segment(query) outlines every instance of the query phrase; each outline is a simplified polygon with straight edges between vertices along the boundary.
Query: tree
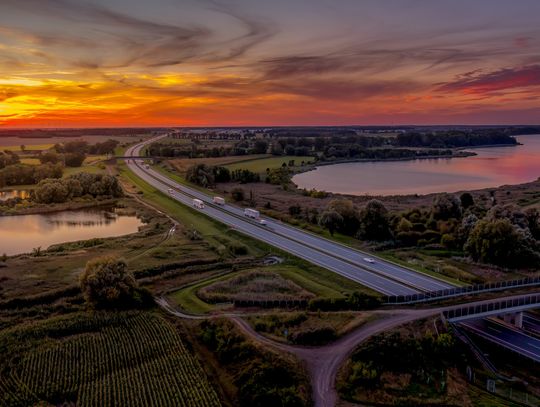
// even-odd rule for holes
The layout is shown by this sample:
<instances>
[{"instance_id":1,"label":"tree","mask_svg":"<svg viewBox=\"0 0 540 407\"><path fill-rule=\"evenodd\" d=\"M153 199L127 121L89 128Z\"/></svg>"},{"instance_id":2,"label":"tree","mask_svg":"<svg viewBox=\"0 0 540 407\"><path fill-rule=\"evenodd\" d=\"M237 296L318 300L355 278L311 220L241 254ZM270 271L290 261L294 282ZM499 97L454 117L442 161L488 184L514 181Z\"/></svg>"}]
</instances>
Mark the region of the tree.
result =
<instances>
[{"instance_id":1,"label":"tree","mask_svg":"<svg viewBox=\"0 0 540 407\"><path fill-rule=\"evenodd\" d=\"M343 217L335 210L328 209L323 211L319 218L319 225L322 227L327 228L332 236L336 230L343 222Z\"/></svg>"},{"instance_id":2,"label":"tree","mask_svg":"<svg viewBox=\"0 0 540 407\"><path fill-rule=\"evenodd\" d=\"M465 245L465 249L471 256L476 261L512 268L524 266L527 267L534 267L539 264L539 257L534 244L528 239L523 231L514 225L506 218L490 220L485 219L478 221L472 230Z\"/></svg>"},{"instance_id":3,"label":"tree","mask_svg":"<svg viewBox=\"0 0 540 407\"><path fill-rule=\"evenodd\" d=\"M327 209L332 210L336 212L341 216L342 220L340 224L336 225L336 230L344 234L349 235L353 235L357 232L360 225L357 212L354 206L352 201L348 199L334 199L329 202Z\"/></svg>"},{"instance_id":4,"label":"tree","mask_svg":"<svg viewBox=\"0 0 540 407\"><path fill-rule=\"evenodd\" d=\"M61 203L66 202L69 196L69 191L64 181L60 179L45 179L40 182L34 191L34 200L39 203L47 204L56 203Z\"/></svg>"},{"instance_id":5,"label":"tree","mask_svg":"<svg viewBox=\"0 0 540 407\"><path fill-rule=\"evenodd\" d=\"M474 199L472 195L470 193L466 192L460 195L460 199L461 205L464 210L474 205Z\"/></svg>"},{"instance_id":6,"label":"tree","mask_svg":"<svg viewBox=\"0 0 540 407\"><path fill-rule=\"evenodd\" d=\"M529 229L532 235L536 240L540 240L540 215L539 211L535 208L530 208L525 211L525 213L527 220Z\"/></svg>"},{"instance_id":7,"label":"tree","mask_svg":"<svg viewBox=\"0 0 540 407\"><path fill-rule=\"evenodd\" d=\"M452 218L461 218L461 202L452 194L445 193L443 194L439 194L434 200L432 208L432 213L434 218L438 220L446 220Z\"/></svg>"},{"instance_id":8,"label":"tree","mask_svg":"<svg viewBox=\"0 0 540 407\"><path fill-rule=\"evenodd\" d=\"M254 142L253 153L256 154L264 154L266 153L268 148L268 144L267 141L263 140L257 140Z\"/></svg>"},{"instance_id":9,"label":"tree","mask_svg":"<svg viewBox=\"0 0 540 407\"><path fill-rule=\"evenodd\" d=\"M126 262L122 259L120 259L110 256L89 260L83 273L80 277L80 286L87 303L94 308L126 308L140 302L141 298L137 283L132 273L128 271Z\"/></svg>"},{"instance_id":10,"label":"tree","mask_svg":"<svg viewBox=\"0 0 540 407\"><path fill-rule=\"evenodd\" d=\"M243 201L245 196L244 194L244 190L241 188L234 188L231 192L231 197L237 202Z\"/></svg>"},{"instance_id":11,"label":"tree","mask_svg":"<svg viewBox=\"0 0 540 407\"><path fill-rule=\"evenodd\" d=\"M206 187L214 185L215 180L212 167L205 165L207 164L196 164L189 167L186 172L186 180L193 183L201 186Z\"/></svg>"},{"instance_id":12,"label":"tree","mask_svg":"<svg viewBox=\"0 0 540 407\"><path fill-rule=\"evenodd\" d=\"M55 164L61 161L62 157L57 153L53 150L49 150L44 153L39 154L39 159L42 164L49 163Z\"/></svg>"},{"instance_id":13,"label":"tree","mask_svg":"<svg viewBox=\"0 0 540 407\"><path fill-rule=\"evenodd\" d=\"M64 156L64 161L66 166L71 167L81 167L86 157L87 156L83 153L79 152L69 152L71 153L66 153Z\"/></svg>"},{"instance_id":14,"label":"tree","mask_svg":"<svg viewBox=\"0 0 540 407\"><path fill-rule=\"evenodd\" d=\"M364 209L360 213L359 219L360 221L360 235L364 238L372 240L384 240L390 237L390 230L388 216L388 211L382 202L374 199L369 201Z\"/></svg>"}]
</instances>

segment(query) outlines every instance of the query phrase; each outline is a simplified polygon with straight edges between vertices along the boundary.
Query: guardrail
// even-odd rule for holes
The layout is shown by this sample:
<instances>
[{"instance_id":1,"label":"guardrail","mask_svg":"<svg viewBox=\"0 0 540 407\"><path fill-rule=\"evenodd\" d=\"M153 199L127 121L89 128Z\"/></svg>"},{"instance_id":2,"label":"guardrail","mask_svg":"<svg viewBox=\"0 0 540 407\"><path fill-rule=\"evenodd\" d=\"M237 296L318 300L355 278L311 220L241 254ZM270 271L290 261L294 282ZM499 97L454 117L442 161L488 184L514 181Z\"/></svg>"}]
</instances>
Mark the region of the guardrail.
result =
<instances>
[{"instance_id":1,"label":"guardrail","mask_svg":"<svg viewBox=\"0 0 540 407\"><path fill-rule=\"evenodd\" d=\"M428 302L467 295L473 295L488 292L500 291L513 288L540 286L540 277L531 277L529 278L519 279L499 282L473 285L462 287L458 287L434 291L408 295L388 296L384 302L385 305L411 304Z\"/></svg>"},{"instance_id":2,"label":"guardrail","mask_svg":"<svg viewBox=\"0 0 540 407\"><path fill-rule=\"evenodd\" d=\"M468 306L458 307L443 311L444 318L449 321L467 319L466 317L473 315L485 315L492 314L496 312L510 309L514 310L525 309L531 306L540 305L540 293L536 293L534 294L524 295L518 298L499 300L495 299L491 302Z\"/></svg>"}]
</instances>

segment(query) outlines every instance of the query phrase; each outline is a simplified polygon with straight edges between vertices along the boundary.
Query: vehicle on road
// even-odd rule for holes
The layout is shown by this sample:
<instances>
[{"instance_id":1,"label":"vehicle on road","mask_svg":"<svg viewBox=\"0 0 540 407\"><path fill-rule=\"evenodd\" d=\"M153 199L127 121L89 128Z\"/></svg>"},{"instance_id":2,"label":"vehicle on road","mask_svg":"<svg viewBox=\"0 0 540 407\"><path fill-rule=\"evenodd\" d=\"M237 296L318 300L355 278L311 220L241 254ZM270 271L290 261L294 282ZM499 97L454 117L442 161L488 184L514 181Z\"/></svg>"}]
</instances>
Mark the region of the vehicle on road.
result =
<instances>
[{"instance_id":1,"label":"vehicle on road","mask_svg":"<svg viewBox=\"0 0 540 407\"><path fill-rule=\"evenodd\" d=\"M249 208L245 208L244 211L244 215L253 219L258 219L260 215L259 211Z\"/></svg>"},{"instance_id":2,"label":"vehicle on road","mask_svg":"<svg viewBox=\"0 0 540 407\"><path fill-rule=\"evenodd\" d=\"M375 263L375 260L371 258L368 257L364 257L363 260L368 263L372 263L371 264Z\"/></svg>"},{"instance_id":3,"label":"vehicle on road","mask_svg":"<svg viewBox=\"0 0 540 407\"><path fill-rule=\"evenodd\" d=\"M169 194L173 194L173 192L174 192L172 188L169 188L168 191Z\"/></svg>"},{"instance_id":4,"label":"vehicle on road","mask_svg":"<svg viewBox=\"0 0 540 407\"><path fill-rule=\"evenodd\" d=\"M225 199L221 197L217 196L214 196L213 198L213 202L218 205L225 205Z\"/></svg>"},{"instance_id":5,"label":"vehicle on road","mask_svg":"<svg viewBox=\"0 0 540 407\"><path fill-rule=\"evenodd\" d=\"M198 199L193 199L193 206L199 209L204 209L205 207L204 202L202 200Z\"/></svg>"},{"instance_id":6,"label":"vehicle on road","mask_svg":"<svg viewBox=\"0 0 540 407\"><path fill-rule=\"evenodd\" d=\"M259 225L260 224L264 226L265 226L267 225L267 221L264 219L260 219L259 221Z\"/></svg>"}]
</instances>

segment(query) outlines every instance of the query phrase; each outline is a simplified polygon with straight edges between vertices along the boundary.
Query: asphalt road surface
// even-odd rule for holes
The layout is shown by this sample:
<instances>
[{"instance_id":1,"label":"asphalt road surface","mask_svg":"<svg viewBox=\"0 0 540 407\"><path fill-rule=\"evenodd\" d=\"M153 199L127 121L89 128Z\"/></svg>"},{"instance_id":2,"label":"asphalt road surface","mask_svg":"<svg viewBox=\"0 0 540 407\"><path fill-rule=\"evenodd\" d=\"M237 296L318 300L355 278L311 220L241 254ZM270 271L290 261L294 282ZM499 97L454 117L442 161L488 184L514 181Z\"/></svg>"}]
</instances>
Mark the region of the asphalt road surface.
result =
<instances>
[{"instance_id":1,"label":"asphalt road surface","mask_svg":"<svg viewBox=\"0 0 540 407\"><path fill-rule=\"evenodd\" d=\"M408 295L426 291L432 291L450 288L453 286L444 281L395 264L374 256L351 248L269 218L265 217L266 225L245 216L242 208L229 204L217 205L212 202L212 197L197 190L178 183L143 164L143 159L126 159L127 164L134 173L152 186L181 203L192 207L194 197L205 202L205 209L195 209L245 234L332 271L386 295ZM125 156L139 156L144 145L164 137L160 136L145 141L126 150Z\"/></svg>"},{"instance_id":2,"label":"asphalt road surface","mask_svg":"<svg viewBox=\"0 0 540 407\"><path fill-rule=\"evenodd\" d=\"M523 328L527 331L540 336L540 319L539 319L535 316L531 314L525 313L523 313Z\"/></svg>"},{"instance_id":3,"label":"asphalt road surface","mask_svg":"<svg viewBox=\"0 0 540 407\"><path fill-rule=\"evenodd\" d=\"M484 319L469 320L461 323L461 325L479 336L489 340L511 350L536 361L540 363L540 340L530 336L517 328L510 327L507 325L488 318Z\"/></svg>"}]
</instances>

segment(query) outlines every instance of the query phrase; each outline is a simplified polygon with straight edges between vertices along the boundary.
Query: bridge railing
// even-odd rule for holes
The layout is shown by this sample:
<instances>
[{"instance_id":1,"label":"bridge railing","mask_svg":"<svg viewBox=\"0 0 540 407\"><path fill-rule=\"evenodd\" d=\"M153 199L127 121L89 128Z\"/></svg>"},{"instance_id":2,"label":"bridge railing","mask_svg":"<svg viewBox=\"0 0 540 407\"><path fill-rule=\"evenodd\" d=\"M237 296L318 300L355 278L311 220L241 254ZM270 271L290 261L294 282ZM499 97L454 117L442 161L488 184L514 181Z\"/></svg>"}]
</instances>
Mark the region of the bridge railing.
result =
<instances>
[{"instance_id":1,"label":"bridge railing","mask_svg":"<svg viewBox=\"0 0 540 407\"><path fill-rule=\"evenodd\" d=\"M449 320L466 317L470 315L489 313L496 311L502 311L506 309L511 309L533 305L540 305L540 293L535 293L516 298L505 300L499 300L495 299L491 302L470 306L459 307L443 311L443 314L446 320Z\"/></svg>"},{"instance_id":2,"label":"bridge railing","mask_svg":"<svg viewBox=\"0 0 540 407\"><path fill-rule=\"evenodd\" d=\"M467 295L473 295L486 292L500 291L512 288L539 286L540 284L540 277L530 277L526 278L492 283L479 284L461 287L456 287L452 288L409 295L388 296L384 302L386 305L409 304L422 303L450 298Z\"/></svg>"}]
</instances>

